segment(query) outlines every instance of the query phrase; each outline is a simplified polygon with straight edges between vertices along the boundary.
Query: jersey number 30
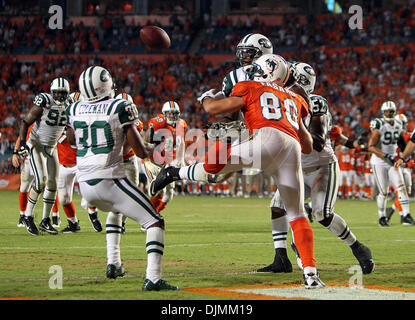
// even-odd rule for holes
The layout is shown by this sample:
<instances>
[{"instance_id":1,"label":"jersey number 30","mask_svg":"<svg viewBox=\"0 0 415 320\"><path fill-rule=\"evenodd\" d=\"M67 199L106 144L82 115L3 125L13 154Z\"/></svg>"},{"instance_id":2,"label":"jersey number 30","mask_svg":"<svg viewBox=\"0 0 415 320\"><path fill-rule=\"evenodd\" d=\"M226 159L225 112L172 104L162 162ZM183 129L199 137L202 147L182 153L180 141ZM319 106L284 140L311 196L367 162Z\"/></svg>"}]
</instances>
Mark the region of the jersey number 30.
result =
<instances>
[{"instance_id":1,"label":"jersey number 30","mask_svg":"<svg viewBox=\"0 0 415 320\"><path fill-rule=\"evenodd\" d=\"M262 108L262 114L265 119L277 121L281 120L284 116L284 112L282 106L284 106L286 118L295 130L299 130L298 117L298 108L294 100L287 98L282 102L274 93L270 92L263 92L260 97L260 105Z\"/></svg>"},{"instance_id":2,"label":"jersey number 30","mask_svg":"<svg viewBox=\"0 0 415 320\"><path fill-rule=\"evenodd\" d=\"M108 122L104 121L94 121L89 127L86 122L82 121L74 121L73 125L75 130L82 129L82 136L80 136L77 145L81 144L83 148L78 147L77 154L78 157L83 157L87 152L89 147L93 154L106 154L112 151L114 146L114 141L112 133L111 127ZM91 136L91 145L88 145L87 139ZM106 141L102 141L98 145L98 134L101 139ZM103 131L104 135L101 135Z\"/></svg>"}]
</instances>

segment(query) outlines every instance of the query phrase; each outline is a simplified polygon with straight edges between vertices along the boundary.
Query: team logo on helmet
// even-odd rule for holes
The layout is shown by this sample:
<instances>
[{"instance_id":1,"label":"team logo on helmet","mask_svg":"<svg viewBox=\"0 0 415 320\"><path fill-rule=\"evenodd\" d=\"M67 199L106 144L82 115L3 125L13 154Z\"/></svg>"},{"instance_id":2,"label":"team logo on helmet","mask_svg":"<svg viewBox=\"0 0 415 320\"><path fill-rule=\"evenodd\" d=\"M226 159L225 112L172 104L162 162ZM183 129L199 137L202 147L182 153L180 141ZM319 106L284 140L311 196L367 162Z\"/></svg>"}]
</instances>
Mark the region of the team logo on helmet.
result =
<instances>
[{"instance_id":1,"label":"team logo on helmet","mask_svg":"<svg viewBox=\"0 0 415 320\"><path fill-rule=\"evenodd\" d=\"M268 39L264 38L260 38L258 41L259 44L264 47L269 49L272 48L272 44L271 43Z\"/></svg>"},{"instance_id":2,"label":"team logo on helmet","mask_svg":"<svg viewBox=\"0 0 415 320\"><path fill-rule=\"evenodd\" d=\"M271 74L276 68L277 70L279 65L278 61L277 61L273 59L268 59L266 60L267 64L267 69Z\"/></svg>"},{"instance_id":3,"label":"team logo on helmet","mask_svg":"<svg viewBox=\"0 0 415 320\"><path fill-rule=\"evenodd\" d=\"M309 74L312 76L315 76L316 75L312 67L310 66L304 66L304 70Z\"/></svg>"},{"instance_id":4,"label":"team logo on helmet","mask_svg":"<svg viewBox=\"0 0 415 320\"><path fill-rule=\"evenodd\" d=\"M100 74L100 80L103 82L107 82L108 80L109 82L110 76L107 70L102 70Z\"/></svg>"}]
</instances>

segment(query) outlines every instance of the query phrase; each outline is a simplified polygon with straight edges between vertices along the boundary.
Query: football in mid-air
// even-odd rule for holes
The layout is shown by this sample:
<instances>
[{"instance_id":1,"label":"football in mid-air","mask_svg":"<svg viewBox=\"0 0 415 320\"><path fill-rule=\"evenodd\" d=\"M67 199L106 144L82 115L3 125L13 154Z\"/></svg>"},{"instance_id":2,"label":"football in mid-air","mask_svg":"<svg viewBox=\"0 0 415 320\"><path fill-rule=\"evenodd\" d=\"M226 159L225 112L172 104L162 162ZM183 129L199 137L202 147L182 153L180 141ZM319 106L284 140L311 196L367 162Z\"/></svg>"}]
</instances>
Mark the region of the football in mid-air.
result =
<instances>
[{"instance_id":1,"label":"football in mid-air","mask_svg":"<svg viewBox=\"0 0 415 320\"><path fill-rule=\"evenodd\" d=\"M148 46L151 48L156 49L165 49L170 47L171 43L170 38L166 31L159 27L155 26L144 26L140 31L140 37L143 42Z\"/></svg>"}]
</instances>

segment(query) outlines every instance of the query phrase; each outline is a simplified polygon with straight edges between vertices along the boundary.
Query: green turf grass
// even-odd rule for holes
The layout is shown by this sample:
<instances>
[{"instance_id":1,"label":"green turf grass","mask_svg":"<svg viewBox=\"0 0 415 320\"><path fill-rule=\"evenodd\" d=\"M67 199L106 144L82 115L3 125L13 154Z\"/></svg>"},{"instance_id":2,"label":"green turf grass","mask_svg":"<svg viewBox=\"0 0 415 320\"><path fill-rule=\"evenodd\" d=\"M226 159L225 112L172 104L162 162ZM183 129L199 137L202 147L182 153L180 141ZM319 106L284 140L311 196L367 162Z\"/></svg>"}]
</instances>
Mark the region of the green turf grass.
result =
<instances>
[{"instance_id":1,"label":"green turf grass","mask_svg":"<svg viewBox=\"0 0 415 320\"><path fill-rule=\"evenodd\" d=\"M0 235L0 297L29 297L45 299L163 299L171 300L217 299L221 298L181 291L173 292L141 292L146 266L145 235L133 220L127 220L127 234L121 237L121 256L127 272L126 277L113 280L105 278L106 264L105 231L97 233L93 230L86 213L80 206L80 195L73 196L82 232L74 234L30 236L24 228L17 228L18 216L18 191L0 191L0 210L1 214ZM166 224L165 250L163 260L163 279L182 288L254 285L269 285L302 283L302 272L297 267L292 249L287 249L295 272L287 274L254 274L253 271L272 262L274 254L270 226L269 199L253 199L177 196L163 212ZM397 212L392 218L390 229L378 227L377 207L375 201L337 201L336 212L344 218L359 240L371 248L376 265L375 273L364 276L364 284L374 284L407 288L415 288L415 227L401 226ZM347 269L358 264L349 248L340 240L316 222L312 225L314 231L316 260L321 279L326 282L347 282L351 275ZM63 271L63 289L49 289L49 268L54 265L61 266ZM42 206L41 200L35 209L36 223L40 223ZM62 230L67 224L64 213L61 207ZM105 225L106 213L99 212L100 219ZM412 202L410 207L414 213L415 206Z\"/></svg>"}]
</instances>

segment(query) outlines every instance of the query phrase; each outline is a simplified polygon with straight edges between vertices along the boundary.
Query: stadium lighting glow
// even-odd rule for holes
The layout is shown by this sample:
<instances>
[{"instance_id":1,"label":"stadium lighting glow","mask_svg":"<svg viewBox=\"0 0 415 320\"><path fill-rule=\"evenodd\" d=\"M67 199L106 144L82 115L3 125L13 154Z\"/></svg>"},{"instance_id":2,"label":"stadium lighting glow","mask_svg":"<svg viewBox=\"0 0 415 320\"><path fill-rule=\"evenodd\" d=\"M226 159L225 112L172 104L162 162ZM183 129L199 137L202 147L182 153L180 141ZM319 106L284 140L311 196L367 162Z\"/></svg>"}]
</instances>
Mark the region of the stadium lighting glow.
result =
<instances>
[{"instance_id":1,"label":"stadium lighting glow","mask_svg":"<svg viewBox=\"0 0 415 320\"><path fill-rule=\"evenodd\" d=\"M338 13L336 14L342 13L342 9L338 2L337 2L334 0L325 0L328 10L334 13Z\"/></svg>"}]
</instances>

